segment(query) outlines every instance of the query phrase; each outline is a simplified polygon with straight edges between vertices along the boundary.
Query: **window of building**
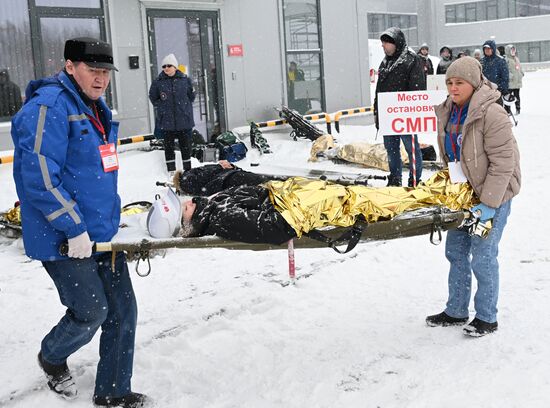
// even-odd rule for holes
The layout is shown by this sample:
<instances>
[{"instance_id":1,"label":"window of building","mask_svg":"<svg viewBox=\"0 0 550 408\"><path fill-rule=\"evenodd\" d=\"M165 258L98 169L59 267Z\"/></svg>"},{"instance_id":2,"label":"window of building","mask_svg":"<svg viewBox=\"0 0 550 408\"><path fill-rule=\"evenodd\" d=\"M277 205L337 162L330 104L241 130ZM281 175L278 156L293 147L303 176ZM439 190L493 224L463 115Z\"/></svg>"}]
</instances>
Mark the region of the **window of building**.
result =
<instances>
[{"instance_id":1,"label":"window of building","mask_svg":"<svg viewBox=\"0 0 550 408\"><path fill-rule=\"evenodd\" d=\"M487 5L485 1L481 2L479 2L475 3L476 7L476 17L477 21L483 21L487 20Z\"/></svg>"},{"instance_id":2,"label":"window of building","mask_svg":"<svg viewBox=\"0 0 550 408\"><path fill-rule=\"evenodd\" d=\"M456 8L456 22L458 23L462 23L466 21L466 17L465 4L459 4L455 6Z\"/></svg>"},{"instance_id":3,"label":"window of building","mask_svg":"<svg viewBox=\"0 0 550 408\"><path fill-rule=\"evenodd\" d=\"M70 18L60 18L42 17L40 20L41 34L40 43L42 51L42 57L43 71L45 76L53 75L60 70L64 63L64 58L63 53L65 40L69 38L84 37L101 38L101 31L99 21L93 18L89 19L83 18L74 19Z\"/></svg>"},{"instance_id":4,"label":"window of building","mask_svg":"<svg viewBox=\"0 0 550 408\"><path fill-rule=\"evenodd\" d=\"M64 7L85 8L101 8L101 0L35 0L35 6L58 7Z\"/></svg>"},{"instance_id":5,"label":"window of building","mask_svg":"<svg viewBox=\"0 0 550 408\"><path fill-rule=\"evenodd\" d=\"M286 52L288 107L302 114L312 111L321 111L325 110L322 59L322 48L320 34L319 0L283 0L283 14Z\"/></svg>"},{"instance_id":6,"label":"window of building","mask_svg":"<svg viewBox=\"0 0 550 408\"><path fill-rule=\"evenodd\" d=\"M501 19L519 17L524 17L550 14L550 0L486 0L482 1L445 5L445 9L446 23L469 22ZM463 20L463 14L465 15Z\"/></svg>"},{"instance_id":7,"label":"window of building","mask_svg":"<svg viewBox=\"0 0 550 408\"><path fill-rule=\"evenodd\" d=\"M508 0L508 16L511 17L517 17L516 2L517 4L516 0Z\"/></svg>"},{"instance_id":8,"label":"window of building","mask_svg":"<svg viewBox=\"0 0 550 408\"><path fill-rule=\"evenodd\" d=\"M0 3L0 121L8 121L21 106L23 99L25 86L34 76L34 61L31 49L31 34L27 3L16 0L5 0Z\"/></svg>"},{"instance_id":9,"label":"window of building","mask_svg":"<svg viewBox=\"0 0 550 408\"><path fill-rule=\"evenodd\" d=\"M465 5L465 21L468 22L473 22L477 21L477 18L476 13L477 7L475 3L469 3Z\"/></svg>"},{"instance_id":10,"label":"window of building","mask_svg":"<svg viewBox=\"0 0 550 408\"><path fill-rule=\"evenodd\" d=\"M550 61L550 41L541 41L541 60L544 61Z\"/></svg>"},{"instance_id":11,"label":"window of building","mask_svg":"<svg viewBox=\"0 0 550 408\"><path fill-rule=\"evenodd\" d=\"M498 0L497 3L497 19L504 19L509 17L508 2L508 0ZM514 17L513 15L510 17Z\"/></svg>"},{"instance_id":12,"label":"window of building","mask_svg":"<svg viewBox=\"0 0 550 408\"><path fill-rule=\"evenodd\" d=\"M399 27L405 35L408 46L418 46L418 36L417 15L405 14L392 14L372 13L368 13L367 17L368 21L368 35L369 39L379 39L383 32L390 27Z\"/></svg>"},{"instance_id":13,"label":"window of building","mask_svg":"<svg viewBox=\"0 0 550 408\"><path fill-rule=\"evenodd\" d=\"M535 42L529 42L527 46L528 48L528 62L537 62L541 61L541 45L539 41Z\"/></svg>"},{"instance_id":14,"label":"window of building","mask_svg":"<svg viewBox=\"0 0 550 408\"><path fill-rule=\"evenodd\" d=\"M456 10L454 5L449 5L451 6L446 6L445 12L446 16L446 23L456 23Z\"/></svg>"},{"instance_id":15,"label":"window of building","mask_svg":"<svg viewBox=\"0 0 550 408\"><path fill-rule=\"evenodd\" d=\"M83 36L89 36L106 40L105 20L102 0L30 0L26 1L16 0L1 0L0 5L0 121L9 121L14 112L14 107L18 109L24 97L24 90L30 80L54 74L63 68L63 52L65 39ZM110 87L107 91L107 101L112 108L113 95ZM12 95L17 88L18 98Z\"/></svg>"},{"instance_id":16,"label":"window of building","mask_svg":"<svg viewBox=\"0 0 550 408\"><path fill-rule=\"evenodd\" d=\"M486 2L487 8L487 20L496 20L498 16L497 7L497 0L490 0Z\"/></svg>"}]
</instances>

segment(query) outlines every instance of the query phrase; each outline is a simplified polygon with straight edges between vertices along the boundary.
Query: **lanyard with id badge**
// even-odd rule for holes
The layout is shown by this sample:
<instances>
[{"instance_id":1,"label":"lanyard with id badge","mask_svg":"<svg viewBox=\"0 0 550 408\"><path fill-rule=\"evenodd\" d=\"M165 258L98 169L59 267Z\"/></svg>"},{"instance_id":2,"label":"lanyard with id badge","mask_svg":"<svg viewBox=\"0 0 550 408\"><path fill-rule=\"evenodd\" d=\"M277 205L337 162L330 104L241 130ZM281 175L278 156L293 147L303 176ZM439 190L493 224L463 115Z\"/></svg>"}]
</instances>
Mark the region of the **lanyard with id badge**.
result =
<instances>
[{"instance_id":1,"label":"lanyard with id badge","mask_svg":"<svg viewBox=\"0 0 550 408\"><path fill-rule=\"evenodd\" d=\"M104 127L99 118L96 106L93 106L95 117L87 115L89 119L96 128L101 134L104 143L99 146L99 152L102 162L103 168L105 172L111 172L119 169L119 165L118 158L115 145L114 143L107 143L107 140Z\"/></svg>"},{"instance_id":2,"label":"lanyard with id badge","mask_svg":"<svg viewBox=\"0 0 550 408\"><path fill-rule=\"evenodd\" d=\"M462 169L461 165L460 160L457 160L457 151L454 138L453 138L452 125L449 134L450 139L454 157L454 161L449 161L448 166L450 179L452 183L463 183L468 181ZM462 135L458 133L459 124L457 124L456 129L456 142L461 148L462 142ZM458 117L460 121L460 119L460 112Z\"/></svg>"}]
</instances>

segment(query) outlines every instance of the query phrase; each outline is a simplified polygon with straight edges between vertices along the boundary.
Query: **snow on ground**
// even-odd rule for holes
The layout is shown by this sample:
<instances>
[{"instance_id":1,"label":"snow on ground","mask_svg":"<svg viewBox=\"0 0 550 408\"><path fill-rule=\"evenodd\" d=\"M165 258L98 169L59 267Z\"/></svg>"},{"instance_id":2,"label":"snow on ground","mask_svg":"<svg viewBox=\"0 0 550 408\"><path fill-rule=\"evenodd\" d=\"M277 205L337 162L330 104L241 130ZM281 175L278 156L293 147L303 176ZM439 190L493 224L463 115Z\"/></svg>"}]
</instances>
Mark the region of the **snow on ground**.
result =
<instances>
[{"instance_id":1,"label":"snow on ground","mask_svg":"<svg viewBox=\"0 0 550 408\"><path fill-rule=\"evenodd\" d=\"M423 321L426 315L442 311L446 298L447 263L444 257L444 245L432 246L426 236L360 245L350 254L340 255L328 249L296 250L297 285L283 287L278 283L287 279L287 253L283 250L267 252L231 251L215 248L196 250L169 250L165 256L152 259L152 274L145 279L132 274L139 307L133 387L154 397L158 407L258 408L417 407L549 407L550 399L550 321L547 317L550 304L550 239L548 233L549 167L547 157L548 95L550 91L550 70L525 74L521 115L515 133L522 153L523 188L516 200L500 247L501 278L499 332L480 339L465 338L459 328L428 328ZM42 338L64 313L53 284L39 263L23 256L21 241L2 240L0 246L1 267L0 278L0 407L88 407L92 396L99 336L69 359L80 390L80 398L70 403L62 401L46 389L35 358ZM129 150L121 154L120 191L124 203L152 198L160 190L153 182L165 179L162 151L146 152ZM276 153L261 157L258 170L272 166L307 167L309 141L294 141L280 133L265 133ZM10 165L0 165L0 208L9 208L16 199ZM373 126L344 126L339 142L373 139L375 132ZM338 168L328 161L315 166L328 169ZM351 166L338 166L350 172Z\"/></svg>"}]
</instances>

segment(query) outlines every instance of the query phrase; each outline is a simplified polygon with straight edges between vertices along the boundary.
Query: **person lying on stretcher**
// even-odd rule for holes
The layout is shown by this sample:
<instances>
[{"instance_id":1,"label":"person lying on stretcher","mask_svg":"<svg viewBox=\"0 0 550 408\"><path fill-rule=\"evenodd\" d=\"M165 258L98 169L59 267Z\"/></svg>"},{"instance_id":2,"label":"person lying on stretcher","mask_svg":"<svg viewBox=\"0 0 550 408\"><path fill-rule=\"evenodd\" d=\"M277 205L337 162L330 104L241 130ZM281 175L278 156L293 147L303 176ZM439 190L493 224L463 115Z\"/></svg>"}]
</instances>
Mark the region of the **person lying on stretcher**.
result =
<instances>
[{"instance_id":1,"label":"person lying on stretcher","mask_svg":"<svg viewBox=\"0 0 550 408\"><path fill-rule=\"evenodd\" d=\"M209 235L215 235L228 239L251 243L259 243L280 244L296 236L294 231L274 208L269 199L268 191L259 185L273 179L275 177L247 172L222 159L218 164L208 165L191 169L184 172L180 171L176 172L173 182L178 194L197 196L181 205L179 197L171 189L162 197L154 203L148 215L147 226L150 235L155 238L170 238L179 234L187 237ZM199 196L210 196L205 198Z\"/></svg>"},{"instance_id":2,"label":"person lying on stretcher","mask_svg":"<svg viewBox=\"0 0 550 408\"><path fill-rule=\"evenodd\" d=\"M478 201L469 183L451 183L447 171L441 171L415 188L396 187L376 188L361 186L345 186L324 181L299 178L290 178L285 181L269 181L259 186L243 186L231 187L207 197L196 197L183 203L170 188L163 200L157 200L149 212L147 224L150 235L156 238L167 238L179 235L185 237L194 237L213 235L226 239L249 243L263 243L279 245L293 238L327 226L340 227L352 227L359 219L368 223L391 219L406 211L435 206L446 207L454 211L470 209Z\"/></svg>"},{"instance_id":3,"label":"person lying on stretcher","mask_svg":"<svg viewBox=\"0 0 550 408\"><path fill-rule=\"evenodd\" d=\"M263 243L279 245L298 235L274 207L269 197L269 191L265 187L257 186L237 186L228 188L209 197L195 197L182 203L175 193L170 189L166 195L155 202L148 215L147 226L150 235L155 238L168 238L176 236L191 237L210 235L215 235L226 239L249 243Z\"/></svg>"}]
</instances>

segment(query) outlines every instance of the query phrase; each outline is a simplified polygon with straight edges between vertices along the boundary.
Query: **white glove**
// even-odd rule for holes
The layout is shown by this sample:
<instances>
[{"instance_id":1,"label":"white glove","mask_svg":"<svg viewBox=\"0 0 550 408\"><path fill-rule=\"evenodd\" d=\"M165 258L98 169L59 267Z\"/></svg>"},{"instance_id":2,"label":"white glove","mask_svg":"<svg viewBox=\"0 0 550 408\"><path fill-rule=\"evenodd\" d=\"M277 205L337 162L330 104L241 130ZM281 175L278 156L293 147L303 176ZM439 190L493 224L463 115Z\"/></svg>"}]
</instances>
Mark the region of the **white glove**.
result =
<instances>
[{"instance_id":1,"label":"white glove","mask_svg":"<svg viewBox=\"0 0 550 408\"><path fill-rule=\"evenodd\" d=\"M90 257L92 253L93 242L90 241L88 233L86 231L81 234L75 237L68 239L68 256L71 258L77 258L81 259Z\"/></svg>"}]
</instances>

